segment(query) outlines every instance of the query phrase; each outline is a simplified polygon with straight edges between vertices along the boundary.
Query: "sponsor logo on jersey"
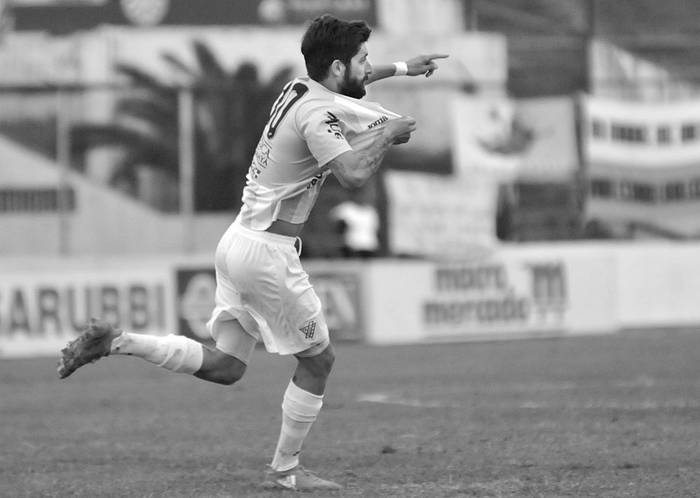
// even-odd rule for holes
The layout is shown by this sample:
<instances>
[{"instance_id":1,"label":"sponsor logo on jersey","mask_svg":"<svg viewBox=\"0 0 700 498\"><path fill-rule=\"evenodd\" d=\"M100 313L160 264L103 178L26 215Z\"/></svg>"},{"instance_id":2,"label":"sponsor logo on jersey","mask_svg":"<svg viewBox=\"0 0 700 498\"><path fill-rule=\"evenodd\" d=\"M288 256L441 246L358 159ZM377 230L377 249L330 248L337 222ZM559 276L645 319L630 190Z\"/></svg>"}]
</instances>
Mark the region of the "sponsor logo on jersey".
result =
<instances>
[{"instance_id":1,"label":"sponsor logo on jersey","mask_svg":"<svg viewBox=\"0 0 700 498\"><path fill-rule=\"evenodd\" d=\"M314 176L312 180L307 184L306 189L308 190L314 187L318 182L322 180L322 179L326 173L326 171L323 172L318 174Z\"/></svg>"},{"instance_id":2,"label":"sponsor logo on jersey","mask_svg":"<svg viewBox=\"0 0 700 498\"><path fill-rule=\"evenodd\" d=\"M261 139L256 148L249 172L253 179L257 179L262 172L262 170L266 168L268 163L269 156L271 149L269 145L266 141Z\"/></svg>"},{"instance_id":3,"label":"sponsor logo on jersey","mask_svg":"<svg viewBox=\"0 0 700 498\"><path fill-rule=\"evenodd\" d=\"M255 155L255 159L258 165L263 168L267 166L269 155L271 149L268 143L263 140L261 140L258 144L256 148Z\"/></svg>"},{"instance_id":4,"label":"sponsor logo on jersey","mask_svg":"<svg viewBox=\"0 0 700 498\"><path fill-rule=\"evenodd\" d=\"M328 127L327 131L332 134L338 139L344 139L341 127L339 118L329 111L326 112L328 119L324 122Z\"/></svg>"},{"instance_id":5,"label":"sponsor logo on jersey","mask_svg":"<svg viewBox=\"0 0 700 498\"><path fill-rule=\"evenodd\" d=\"M385 122L389 120L389 116L384 115L380 117L380 118L373 122L368 125L368 129L370 129L380 125Z\"/></svg>"}]
</instances>

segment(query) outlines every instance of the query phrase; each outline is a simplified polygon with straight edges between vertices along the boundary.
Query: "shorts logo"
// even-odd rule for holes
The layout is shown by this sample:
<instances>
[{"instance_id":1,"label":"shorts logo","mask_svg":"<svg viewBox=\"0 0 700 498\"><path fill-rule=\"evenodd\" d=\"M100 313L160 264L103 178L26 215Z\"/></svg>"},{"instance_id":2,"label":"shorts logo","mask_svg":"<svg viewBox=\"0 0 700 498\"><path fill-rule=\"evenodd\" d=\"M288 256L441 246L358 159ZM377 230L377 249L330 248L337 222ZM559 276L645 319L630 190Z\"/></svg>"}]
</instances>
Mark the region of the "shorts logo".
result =
<instances>
[{"instance_id":1,"label":"shorts logo","mask_svg":"<svg viewBox=\"0 0 700 498\"><path fill-rule=\"evenodd\" d=\"M315 333L316 323L315 321L311 320L306 323L299 329L304 335L306 339L313 339Z\"/></svg>"}]
</instances>

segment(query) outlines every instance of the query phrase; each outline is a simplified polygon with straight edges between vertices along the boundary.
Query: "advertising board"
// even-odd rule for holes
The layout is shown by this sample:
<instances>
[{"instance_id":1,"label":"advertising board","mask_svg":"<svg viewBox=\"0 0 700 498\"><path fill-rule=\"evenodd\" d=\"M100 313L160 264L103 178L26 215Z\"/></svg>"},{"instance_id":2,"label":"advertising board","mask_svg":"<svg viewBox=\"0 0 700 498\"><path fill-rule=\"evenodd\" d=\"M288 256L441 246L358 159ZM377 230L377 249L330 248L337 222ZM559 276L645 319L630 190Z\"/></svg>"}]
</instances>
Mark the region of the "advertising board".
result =
<instances>
[{"instance_id":1,"label":"advertising board","mask_svg":"<svg viewBox=\"0 0 700 498\"><path fill-rule=\"evenodd\" d=\"M0 356L56 355L60 349L81 330L92 317L100 318L134 332L161 335L172 331L171 309L171 280L166 268L149 270L144 268L123 269L92 268L84 266L69 269L57 269L38 272L32 269L17 271L3 269L0 281Z\"/></svg>"},{"instance_id":2,"label":"advertising board","mask_svg":"<svg viewBox=\"0 0 700 498\"><path fill-rule=\"evenodd\" d=\"M363 301L367 314L367 340L371 343L382 344L479 339L500 339L521 337L561 336L570 334L611 332L617 327L614 258L609 251L586 252L584 248L564 250L550 245L526 249L500 248L470 261L441 262L433 261L397 261L370 269L368 277L368 292Z\"/></svg>"}]
</instances>

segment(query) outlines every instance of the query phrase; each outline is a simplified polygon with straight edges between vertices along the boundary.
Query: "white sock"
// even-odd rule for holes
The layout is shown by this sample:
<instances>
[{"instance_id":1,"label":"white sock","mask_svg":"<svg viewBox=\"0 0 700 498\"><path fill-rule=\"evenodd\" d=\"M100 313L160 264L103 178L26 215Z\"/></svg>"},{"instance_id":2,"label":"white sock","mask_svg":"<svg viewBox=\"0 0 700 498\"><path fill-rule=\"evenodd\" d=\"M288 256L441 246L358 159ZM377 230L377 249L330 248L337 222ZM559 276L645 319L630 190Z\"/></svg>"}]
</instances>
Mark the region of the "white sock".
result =
<instances>
[{"instance_id":1,"label":"white sock","mask_svg":"<svg viewBox=\"0 0 700 498\"><path fill-rule=\"evenodd\" d=\"M323 396L315 395L300 388L290 381L283 398L282 407L283 415L281 431L271 466L275 471L283 471L291 469L299 464L299 455L304 441L323 404Z\"/></svg>"},{"instance_id":2,"label":"white sock","mask_svg":"<svg viewBox=\"0 0 700 498\"><path fill-rule=\"evenodd\" d=\"M201 368L203 360L203 350L201 344L184 336L171 334L166 336L158 336L123 332L113 340L111 347L110 354L122 354L135 356L175 372L193 374Z\"/></svg>"}]
</instances>

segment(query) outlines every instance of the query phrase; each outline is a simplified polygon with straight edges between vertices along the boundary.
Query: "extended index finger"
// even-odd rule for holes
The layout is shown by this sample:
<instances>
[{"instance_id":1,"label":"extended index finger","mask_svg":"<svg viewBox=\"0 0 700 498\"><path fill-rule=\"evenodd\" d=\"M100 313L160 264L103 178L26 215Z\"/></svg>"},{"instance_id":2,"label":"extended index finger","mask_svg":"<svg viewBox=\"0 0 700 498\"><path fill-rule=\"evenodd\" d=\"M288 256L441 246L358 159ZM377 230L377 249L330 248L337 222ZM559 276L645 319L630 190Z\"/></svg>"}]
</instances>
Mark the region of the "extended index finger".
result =
<instances>
[{"instance_id":1,"label":"extended index finger","mask_svg":"<svg viewBox=\"0 0 700 498\"><path fill-rule=\"evenodd\" d=\"M426 56L425 57L431 60L438 59L448 58L450 54L436 53L435 54L431 54Z\"/></svg>"}]
</instances>

